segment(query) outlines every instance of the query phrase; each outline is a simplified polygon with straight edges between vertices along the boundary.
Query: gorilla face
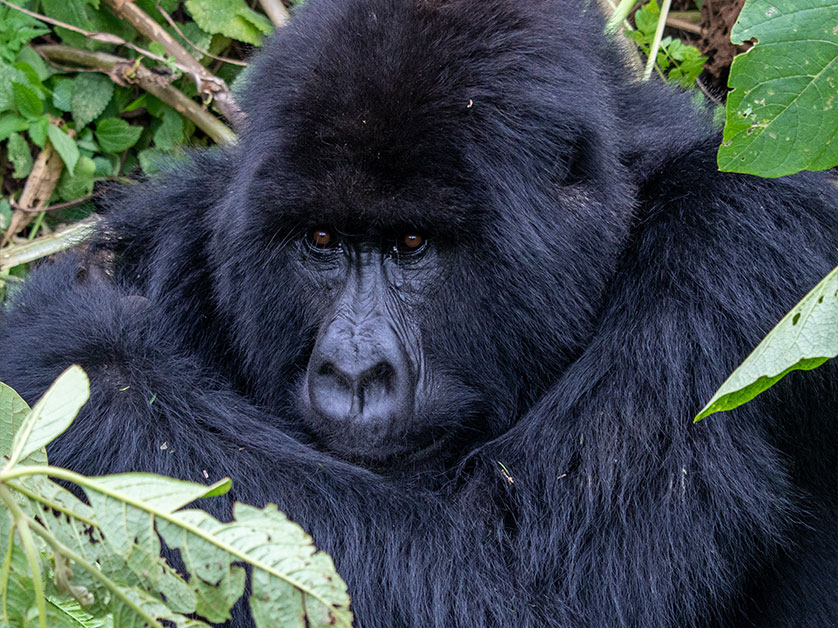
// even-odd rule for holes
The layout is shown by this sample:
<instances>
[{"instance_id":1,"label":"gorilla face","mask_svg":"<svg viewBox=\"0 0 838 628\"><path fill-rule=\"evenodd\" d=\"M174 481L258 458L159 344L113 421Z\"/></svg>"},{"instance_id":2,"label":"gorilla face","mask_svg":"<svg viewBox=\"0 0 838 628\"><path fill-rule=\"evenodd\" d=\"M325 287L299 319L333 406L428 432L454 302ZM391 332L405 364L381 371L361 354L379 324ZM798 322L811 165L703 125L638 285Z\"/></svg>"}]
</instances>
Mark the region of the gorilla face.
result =
<instances>
[{"instance_id":1,"label":"gorilla face","mask_svg":"<svg viewBox=\"0 0 838 628\"><path fill-rule=\"evenodd\" d=\"M434 244L418 230L410 229L380 236L374 239L317 227L306 233L300 262L301 272L307 276L312 290L319 294L319 309L324 313L299 392L302 413L312 430L326 440L333 449L355 456L384 458L431 445L437 431L442 425L429 426L421 417L434 416L451 416L450 401L433 394L443 387L435 383L439 376L429 365L422 347L422 330L411 305L432 289L438 263Z\"/></svg>"},{"instance_id":2,"label":"gorilla face","mask_svg":"<svg viewBox=\"0 0 838 628\"><path fill-rule=\"evenodd\" d=\"M214 260L218 298L231 326L254 395L281 414L297 416L315 443L347 459L389 470L424 459L457 459L510 427L579 352L592 331L600 301L628 228L630 195L611 138L602 135L612 123L601 99L588 97L604 86L576 70L584 66L566 40L579 34L544 32L563 44L541 52L558 56L551 65L523 63L530 49L515 12L488 25L463 20L461 9L447 16L447 4L396 0L386 18L347 2L340 24L320 23L314 14L289 27L256 63L247 111L254 123L241 139L237 171L213 228L216 252L225 252ZM586 94L592 105L582 113L573 97L557 102L556 92ZM492 72L483 65L477 46L492 50Z\"/></svg>"}]
</instances>

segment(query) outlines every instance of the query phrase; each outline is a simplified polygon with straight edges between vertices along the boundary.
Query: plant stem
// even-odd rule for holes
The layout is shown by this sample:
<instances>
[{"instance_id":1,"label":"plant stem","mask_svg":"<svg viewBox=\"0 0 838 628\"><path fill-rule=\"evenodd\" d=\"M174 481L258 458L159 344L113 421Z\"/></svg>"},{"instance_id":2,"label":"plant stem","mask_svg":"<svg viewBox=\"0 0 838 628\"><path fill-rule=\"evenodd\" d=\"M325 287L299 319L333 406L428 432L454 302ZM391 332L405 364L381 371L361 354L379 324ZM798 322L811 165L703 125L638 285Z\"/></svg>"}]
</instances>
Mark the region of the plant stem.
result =
<instances>
[{"instance_id":1,"label":"plant stem","mask_svg":"<svg viewBox=\"0 0 838 628\"><path fill-rule=\"evenodd\" d=\"M663 0L661 7L654 38L651 45L649 54L642 78L644 81L649 79L654 67L658 51L659 51L664 29L666 25L667 18L671 5L671 0Z\"/></svg>"},{"instance_id":2,"label":"plant stem","mask_svg":"<svg viewBox=\"0 0 838 628\"><path fill-rule=\"evenodd\" d=\"M12 514L15 521L15 526L31 571L36 604L38 608L40 628L47 628L46 619L46 599L44 593L42 575L40 567L40 561L29 526L32 521L20 508L6 486L0 485L0 498Z\"/></svg>"},{"instance_id":3,"label":"plant stem","mask_svg":"<svg viewBox=\"0 0 838 628\"><path fill-rule=\"evenodd\" d=\"M160 77L135 61L102 52L89 51L62 45L47 44L33 47L37 52L49 60L80 65L97 69L108 74L117 84L134 83L158 98L192 121L215 141L221 144L231 144L235 142L236 136L233 131L170 84L161 82Z\"/></svg>"},{"instance_id":4,"label":"plant stem","mask_svg":"<svg viewBox=\"0 0 838 628\"><path fill-rule=\"evenodd\" d=\"M134 2L125 0L104 0L118 16L124 19L137 29L140 33L152 41L156 41L163 45L166 51L175 58L177 64L187 70L194 79L201 94L214 98L219 110L230 122L235 127L240 127L244 121L244 117L242 113L223 80L212 74L176 40L152 18L147 14Z\"/></svg>"}]
</instances>

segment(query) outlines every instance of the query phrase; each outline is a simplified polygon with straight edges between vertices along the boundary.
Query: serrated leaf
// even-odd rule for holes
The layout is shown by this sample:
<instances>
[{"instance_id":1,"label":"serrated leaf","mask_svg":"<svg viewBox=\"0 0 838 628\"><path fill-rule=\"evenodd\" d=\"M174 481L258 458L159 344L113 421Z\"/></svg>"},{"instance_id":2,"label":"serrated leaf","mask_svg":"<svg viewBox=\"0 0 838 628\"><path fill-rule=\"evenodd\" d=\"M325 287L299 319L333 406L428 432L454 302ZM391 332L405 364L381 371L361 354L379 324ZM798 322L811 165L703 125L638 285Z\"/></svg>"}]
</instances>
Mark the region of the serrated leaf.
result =
<instances>
[{"instance_id":1,"label":"serrated leaf","mask_svg":"<svg viewBox=\"0 0 838 628\"><path fill-rule=\"evenodd\" d=\"M6 139L13 133L22 131L27 129L30 123L19 116L15 114L8 114L0 116L0 142Z\"/></svg>"},{"instance_id":2,"label":"serrated leaf","mask_svg":"<svg viewBox=\"0 0 838 628\"><path fill-rule=\"evenodd\" d=\"M200 28L195 22L190 21L178 26L183 36L167 25L167 29L172 36L194 57L200 61L205 55L197 49L208 50L212 41L213 35Z\"/></svg>"},{"instance_id":3,"label":"serrated leaf","mask_svg":"<svg viewBox=\"0 0 838 628\"><path fill-rule=\"evenodd\" d=\"M33 88L18 82L12 82L12 93L15 107L19 113L26 118L33 119L37 118L43 114L44 110L44 104L37 92Z\"/></svg>"},{"instance_id":4,"label":"serrated leaf","mask_svg":"<svg viewBox=\"0 0 838 628\"><path fill-rule=\"evenodd\" d=\"M103 112L113 96L114 90L114 83L104 75L96 73L81 73L72 82L71 109L76 128L80 129L94 120Z\"/></svg>"},{"instance_id":5,"label":"serrated leaf","mask_svg":"<svg viewBox=\"0 0 838 628\"><path fill-rule=\"evenodd\" d=\"M183 118L173 109L167 108L161 117L161 124L154 133L153 137L155 145L158 149L165 151L171 150L177 145L182 143L185 139Z\"/></svg>"},{"instance_id":6,"label":"serrated leaf","mask_svg":"<svg viewBox=\"0 0 838 628\"><path fill-rule=\"evenodd\" d=\"M135 0L136 4L144 10L149 15L162 24L166 24L166 21L157 9L158 6L171 15L179 7L179 0L163 0L158 2L157 0Z\"/></svg>"},{"instance_id":7,"label":"serrated leaf","mask_svg":"<svg viewBox=\"0 0 838 628\"><path fill-rule=\"evenodd\" d=\"M85 156L80 156L73 174L66 170L62 174L58 184L58 192L62 201L72 201L91 194L93 190L94 182L93 176L94 176L96 165L92 159Z\"/></svg>"},{"instance_id":8,"label":"serrated leaf","mask_svg":"<svg viewBox=\"0 0 838 628\"><path fill-rule=\"evenodd\" d=\"M803 169L821 170L838 165L838 105L838 5L832 0L748 0L730 34L734 44L755 38L758 42L751 50L735 57L731 67L729 85L734 90L728 95L723 143L718 152L717 162L721 170L775 177L790 174Z\"/></svg>"},{"instance_id":9,"label":"serrated leaf","mask_svg":"<svg viewBox=\"0 0 838 628\"><path fill-rule=\"evenodd\" d=\"M98 477L91 480L90 486L103 494L119 498L122 502L131 503L140 500L149 508L158 513L170 513L199 499L225 494L233 484L229 478L225 478L209 486L147 473L125 473Z\"/></svg>"},{"instance_id":10,"label":"serrated leaf","mask_svg":"<svg viewBox=\"0 0 838 628\"><path fill-rule=\"evenodd\" d=\"M228 587L232 560L244 562L252 567L251 613L258 628L278 626L307 626L316 627L351 626L352 618L346 586L335 571L331 558L323 552L317 551L308 535L273 505L261 509L237 503L234 508L235 521L223 524L201 510L182 510L165 519L158 519L158 531L170 547L179 549L188 572L211 586Z\"/></svg>"},{"instance_id":11,"label":"serrated leaf","mask_svg":"<svg viewBox=\"0 0 838 628\"><path fill-rule=\"evenodd\" d=\"M10 387L0 382L0 456L7 456L11 455L14 437L22 425L30 409L24 400ZM48 462L44 449L38 449L23 459L19 463L40 465Z\"/></svg>"},{"instance_id":12,"label":"serrated leaf","mask_svg":"<svg viewBox=\"0 0 838 628\"><path fill-rule=\"evenodd\" d=\"M96 126L96 137L102 149L107 152L117 153L126 150L135 144L139 139L142 132L142 128L138 126L132 126L123 120L116 118L106 118L98 122Z\"/></svg>"},{"instance_id":13,"label":"serrated leaf","mask_svg":"<svg viewBox=\"0 0 838 628\"><path fill-rule=\"evenodd\" d=\"M30 123L28 131L30 138L39 148L43 148L47 139L48 129L50 125L50 119L49 115L44 115L39 119Z\"/></svg>"},{"instance_id":14,"label":"serrated leaf","mask_svg":"<svg viewBox=\"0 0 838 628\"><path fill-rule=\"evenodd\" d=\"M243 0L186 0L185 6L201 29L212 34L219 33L240 41L257 45L261 43L263 32L250 19L246 19L240 12L245 12L249 9Z\"/></svg>"},{"instance_id":15,"label":"serrated leaf","mask_svg":"<svg viewBox=\"0 0 838 628\"><path fill-rule=\"evenodd\" d=\"M49 67L43 59L31 46L27 45L22 48L16 57L16 61L23 62L32 67L40 81L44 81L54 74L55 70ZM42 34L48 33L49 29L42 29Z\"/></svg>"},{"instance_id":16,"label":"serrated leaf","mask_svg":"<svg viewBox=\"0 0 838 628\"><path fill-rule=\"evenodd\" d=\"M10 463L14 464L40 449L60 435L72 422L78 412L89 396L89 381L85 372L79 366L73 365L63 372L31 410L16 433L13 442Z\"/></svg>"},{"instance_id":17,"label":"serrated leaf","mask_svg":"<svg viewBox=\"0 0 838 628\"><path fill-rule=\"evenodd\" d=\"M33 164L33 160L28 142L18 133L12 133L8 139L7 150L7 156L14 166L14 170L12 176L19 179L27 177L31 171Z\"/></svg>"},{"instance_id":18,"label":"serrated leaf","mask_svg":"<svg viewBox=\"0 0 838 628\"><path fill-rule=\"evenodd\" d=\"M14 105L14 98L12 88L12 82L25 83L27 79L24 73L8 64L0 62L0 112L11 109Z\"/></svg>"},{"instance_id":19,"label":"serrated leaf","mask_svg":"<svg viewBox=\"0 0 838 628\"><path fill-rule=\"evenodd\" d=\"M84 0L41 0L42 10L47 16L83 29L89 31L97 31L87 11ZM71 46L82 48L89 47L90 41L84 35L57 26L56 32L61 38L63 42Z\"/></svg>"},{"instance_id":20,"label":"serrated leaf","mask_svg":"<svg viewBox=\"0 0 838 628\"><path fill-rule=\"evenodd\" d=\"M47 129L47 134L49 139L56 151L62 159L68 171L72 174L80 156L76 142L60 129L54 125L50 124Z\"/></svg>"},{"instance_id":21,"label":"serrated leaf","mask_svg":"<svg viewBox=\"0 0 838 628\"><path fill-rule=\"evenodd\" d=\"M70 112L72 108L71 100L74 80L63 77L57 77L53 79L53 87L52 104L58 109L65 112Z\"/></svg>"},{"instance_id":22,"label":"serrated leaf","mask_svg":"<svg viewBox=\"0 0 838 628\"><path fill-rule=\"evenodd\" d=\"M268 35L272 33L274 29L273 25L267 17L254 11L246 6L237 10L237 15L239 16L258 29L264 35Z\"/></svg>"},{"instance_id":23,"label":"serrated leaf","mask_svg":"<svg viewBox=\"0 0 838 628\"><path fill-rule=\"evenodd\" d=\"M747 402L777 382L792 370L810 370L822 364L828 359L838 356L838 268L836 268L798 303L774 328L725 382L696 417L697 421L713 413L732 409Z\"/></svg>"}]
</instances>

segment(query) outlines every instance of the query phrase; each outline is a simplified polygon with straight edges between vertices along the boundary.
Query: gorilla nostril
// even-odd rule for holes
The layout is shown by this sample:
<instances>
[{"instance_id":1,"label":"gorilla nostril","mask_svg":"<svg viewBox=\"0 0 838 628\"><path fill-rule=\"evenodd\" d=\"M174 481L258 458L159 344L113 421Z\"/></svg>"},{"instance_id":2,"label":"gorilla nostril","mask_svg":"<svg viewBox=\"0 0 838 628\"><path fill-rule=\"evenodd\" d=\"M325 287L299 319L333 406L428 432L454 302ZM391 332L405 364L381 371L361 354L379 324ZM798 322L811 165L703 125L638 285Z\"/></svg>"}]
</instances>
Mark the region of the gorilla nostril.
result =
<instances>
[{"instance_id":1,"label":"gorilla nostril","mask_svg":"<svg viewBox=\"0 0 838 628\"><path fill-rule=\"evenodd\" d=\"M326 361L316 368L309 377L309 397L314 408L326 418L339 419L368 415L368 418L385 418L389 416L404 403L404 389L406 385L406 374L400 376L398 368L387 361L380 361L368 368L342 368L334 362Z\"/></svg>"},{"instance_id":2,"label":"gorilla nostril","mask_svg":"<svg viewBox=\"0 0 838 628\"><path fill-rule=\"evenodd\" d=\"M379 386L391 393L396 377L396 372L394 367L387 362L382 361L359 375L358 384L359 391L371 387Z\"/></svg>"},{"instance_id":3,"label":"gorilla nostril","mask_svg":"<svg viewBox=\"0 0 838 628\"><path fill-rule=\"evenodd\" d=\"M353 378L348 374L341 370L334 364L330 362L326 362L321 365L317 371L318 379L330 381L331 385L351 391L354 390L354 385Z\"/></svg>"}]
</instances>

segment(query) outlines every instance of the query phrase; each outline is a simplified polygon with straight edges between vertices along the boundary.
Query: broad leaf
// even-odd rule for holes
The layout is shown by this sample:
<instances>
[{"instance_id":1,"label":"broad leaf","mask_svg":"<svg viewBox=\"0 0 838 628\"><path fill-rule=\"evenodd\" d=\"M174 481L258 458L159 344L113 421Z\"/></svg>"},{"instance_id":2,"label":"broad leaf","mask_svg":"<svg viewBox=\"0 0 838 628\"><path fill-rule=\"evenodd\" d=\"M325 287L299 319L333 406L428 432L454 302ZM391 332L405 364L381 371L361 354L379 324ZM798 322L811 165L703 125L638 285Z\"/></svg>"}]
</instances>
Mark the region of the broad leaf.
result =
<instances>
[{"instance_id":1,"label":"broad leaf","mask_svg":"<svg viewBox=\"0 0 838 628\"><path fill-rule=\"evenodd\" d=\"M76 129L79 130L94 120L103 112L113 96L114 90L114 83L104 75L96 73L81 73L73 81L72 87L71 106L73 118L76 123Z\"/></svg>"},{"instance_id":2,"label":"broad leaf","mask_svg":"<svg viewBox=\"0 0 838 628\"><path fill-rule=\"evenodd\" d=\"M27 177L32 170L33 160L28 142L18 133L14 133L8 138L7 150L7 154L14 167L13 177L19 179Z\"/></svg>"},{"instance_id":3,"label":"broad leaf","mask_svg":"<svg viewBox=\"0 0 838 628\"><path fill-rule=\"evenodd\" d=\"M7 456L11 454L14 436L30 412L30 408L22 398L11 388L0 382L0 456ZM44 450L36 450L27 457L18 462L39 465L47 462Z\"/></svg>"},{"instance_id":4,"label":"broad leaf","mask_svg":"<svg viewBox=\"0 0 838 628\"><path fill-rule=\"evenodd\" d=\"M838 109L835 105L838 74L838 4L834 0L748 0L730 34L734 44L755 38L758 43L749 51L735 57L731 67L729 85L734 90L728 95L723 143L718 152L718 165L721 170L777 177L803 170L822 170L838 164Z\"/></svg>"},{"instance_id":5,"label":"broad leaf","mask_svg":"<svg viewBox=\"0 0 838 628\"><path fill-rule=\"evenodd\" d=\"M812 370L830 358L838 356L838 268L836 268L798 303L777 325L725 382L696 417L697 421L713 413L732 409L747 402L794 370Z\"/></svg>"},{"instance_id":6,"label":"broad leaf","mask_svg":"<svg viewBox=\"0 0 838 628\"><path fill-rule=\"evenodd\" d=\"M333 562L327 554L317 551L308 535L271 504L262 510L237 503L234 510L235 521L223 524L201 510L179 511L170 518L158 520L158 529L168 546L179 549L187 570L191 575L190 584L205 594L208 587L218 588L222 592L232 590L230 579L239 579L233 560L252 565L251 611L257 628L270 628L274 626L306 626L321 628L351 625L352 618L346 586L335 572Z\"/></svg>"},{"instance_id":7,"label":"broad leaf","mask_svg":"<svg viewBox=\"0 0 838 628\"><path fill-rule=\"evenodd\" d=\"M185 6L201 29L212 34L219 33L244 42L256 45L260 44L263 36L271 32L272 26L266 18L254 12L245 4L244 0L186 0Z\"/></svg>"},{"instance_id":8,"label":"broad leaf","mask_svg":"<svg viewBox=\"0 0 838 628\"><path fill-rule=\"evenodd\" d=\"M20 114L29 119L35 119L42 115L44 111L44 104L36 90L30 86L16 82L12 82L12 91L15 107Z\"/></svg>"},{"instance_id":9,"label":"broad leaf","mask_svg":"<svg viewBox=\"0 0 838 628\"><path fill-rule=\"evenodd\" d=\"M96 138L101 148L107 152L117 153L126 150L135 144L139 139L142 132L142 128L138 126L132 126L123 120L118 118L106 118L97 122L96 129Z\"/></svg>"},{"instance_id":10,"label":"broad leaf","mask_svg":"<svg viewBox=\"0 0 838 628\"><path fill-rule=\"evenodd\" d=\"M65 370L35 405L15 435L10 460L14 464L40 449L53 440L69 427L79 410L89 397L89 381L85 372L78 366L74 365Z\"/></svg>"},{"instance_id":11,"label":"broad leaf","mask_svg":"<svg viewBox=\"0 0 838 628\"><path fill-rule=\"evenodd\" d=\"M47 129L47 135L54 148L58 153L62 159L68 171L72 174L79 159L80 155L75 141L60 129L54 125L50 124Z\"/></svg>"},{"instance_id":12,"label":"broad leaf","mask_svg":"<svg viewBox=\"0 0 838 628\"><path fill-rule=\"evenodd\" d=\"M26 130L30 123L18 115L10 113L0 116L0 141L7 139L11 134L20 131Z\"/></svg>"}]
</instances>

